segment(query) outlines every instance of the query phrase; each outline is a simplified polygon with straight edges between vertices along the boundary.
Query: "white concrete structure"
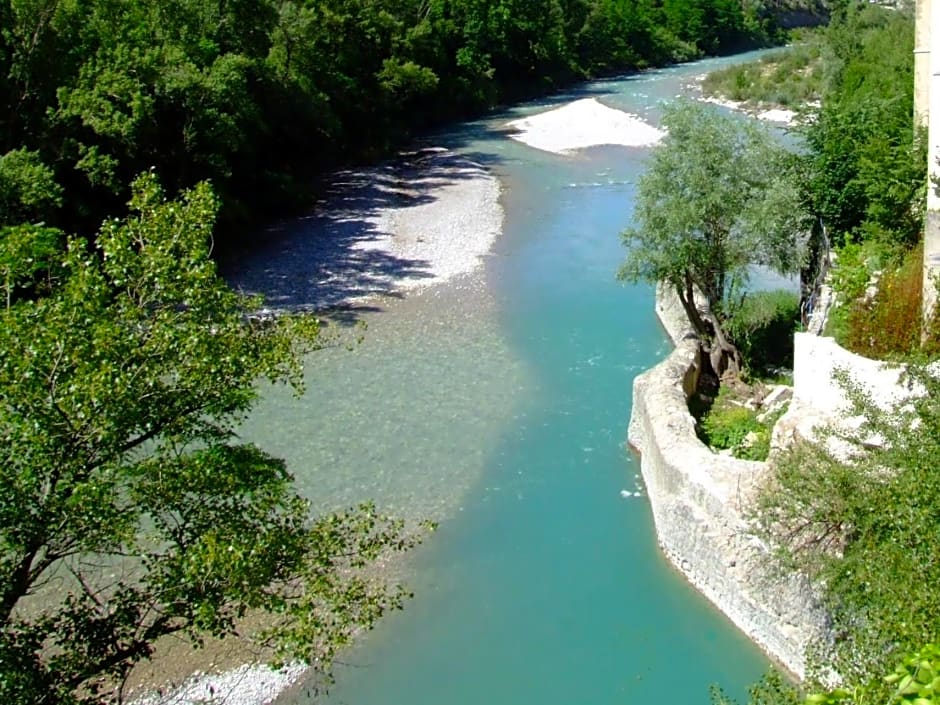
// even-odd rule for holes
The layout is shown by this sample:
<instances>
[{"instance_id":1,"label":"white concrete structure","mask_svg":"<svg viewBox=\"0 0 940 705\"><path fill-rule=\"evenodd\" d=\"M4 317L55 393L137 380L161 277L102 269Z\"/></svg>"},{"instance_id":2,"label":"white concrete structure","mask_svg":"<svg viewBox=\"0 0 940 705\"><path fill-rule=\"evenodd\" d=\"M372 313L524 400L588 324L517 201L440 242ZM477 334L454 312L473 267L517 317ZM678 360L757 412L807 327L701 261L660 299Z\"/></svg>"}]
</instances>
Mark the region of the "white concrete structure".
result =
<instances>
[{"instance_id":1,"label":"white concrete structure","mask_svg":"<svg viewBox=\"0 0 940 705\"><path fill-rule=\"evenodd\" d=\"M663 362L635 379L629 442L641 454L641 469L654 517L658 540L668 560L706 597L773 658L801 679L806 674L805 648L814 639L827 634L828 621L806 576L795 572L782 575L774 569L768 547L751 534L745 515L749 500L766 467L764 463L742 460L714 453L697 438L686 398L695 388L701 363L698 342L674 293L657 294L657 313L677 347Z\"/></svg>"},{"instance_id":2,"label":"white concrete structure","mask_svg":"<svg viewBox=\"0 0 940 705\"><path fill-rule=\"evenodd\" d=\"M930 24L931 0L916 0L915 11L915 75L914 98L914 118L917 125L927 126L930 77Z\"/></svg>"},{"instance_id":3,"label":"white concrete structure","mask_svg":"<svg viewBox=\"0 0 940 705\"><path fill-rule=\"evenodd\" d=\"M927 105L928 149L928 180L924 248L924 276L923 295L925 320L933 315L937 302L936 278L940 275L940 194L937 189L940 182L940 48L931 50L940 38L940 0L917 0L916 8L915 49L915 118L922 121L923 106Z\"/></svg>"}]
</instances>

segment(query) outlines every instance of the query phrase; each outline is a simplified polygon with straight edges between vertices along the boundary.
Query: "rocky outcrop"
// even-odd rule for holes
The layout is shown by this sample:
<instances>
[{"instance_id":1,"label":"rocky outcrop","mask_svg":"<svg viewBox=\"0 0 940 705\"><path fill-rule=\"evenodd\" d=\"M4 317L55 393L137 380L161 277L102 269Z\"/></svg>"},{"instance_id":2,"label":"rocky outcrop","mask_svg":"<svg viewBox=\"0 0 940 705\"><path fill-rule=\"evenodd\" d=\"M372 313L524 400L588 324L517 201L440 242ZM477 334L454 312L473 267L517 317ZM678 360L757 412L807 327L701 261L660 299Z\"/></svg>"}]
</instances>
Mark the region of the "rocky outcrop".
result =
<instances>
[{"instance_id":1,"label":"rocky outcrop","mask_svg":"<svg viewBox=\"0 0 940 705\"><path fill-rule=\"evenodd\" d=\"M710 600L769 655L798 677L805 675L804 649L813 638L824 634L828 623L805 576L792 573L780 574L773 569L766 545L749 533L744 512L765 464L716 455L697 438L686 400L696 387L701 366L699 345L675 296L661 290L657 295L657 312L676 348L662 363L636 378L628 440L640 454L642 473L651 503L659 542L667 558Z\"/></svg>"},{"instance_id":2,"label":"rocky outcrop","mask_svg":"<svg viewBox=\"0 0 940 705\"><path fill-rule=\"evenodd\" d=\"M787 29L798 27L815 27L828 23L830 16L829 3L822 0L767 0L762 3L764 13L772 17L778 26Z\"/></svg>"}]
</instances>

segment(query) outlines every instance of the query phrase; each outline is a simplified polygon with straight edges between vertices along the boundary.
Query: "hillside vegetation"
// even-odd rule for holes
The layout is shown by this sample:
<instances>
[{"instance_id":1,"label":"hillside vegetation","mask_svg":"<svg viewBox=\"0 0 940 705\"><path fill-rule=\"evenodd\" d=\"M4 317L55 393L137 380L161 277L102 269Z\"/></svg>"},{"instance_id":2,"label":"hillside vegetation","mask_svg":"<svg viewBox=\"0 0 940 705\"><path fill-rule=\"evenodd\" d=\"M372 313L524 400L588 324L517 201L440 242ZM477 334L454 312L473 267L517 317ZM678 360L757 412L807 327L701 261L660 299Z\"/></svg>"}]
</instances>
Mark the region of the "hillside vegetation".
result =
<instances>
[{"instance_id":1,"label":"hillside vegetation","mask_svg":"<svg viewBox=\"0 0 940 705\"><path fill-rule=\"evenodd\" d=\"M153 168L171 195L208 178L222 201L221 219L227 230L285 208L308 196L309 178L346 161L375 159L419 130L520 98L540 94L581 78L684 60L770 42L778 37L770 11L759 4L727 0L359 0L127 0L0 0L0 226L35 220L92 233L104 216L122 214L133 177Z\"/></svg>"},{"instance_id":2,"label":"hillside vegetation","mask_svg":"<svg viewBox=\"0 0 940 705\"><path fill-rule=\"evenodd\" d=\"M766 55L758 61L729 67L709 74L703 81L702 89L706 96L728 99L755 107L778 107L795 108L817 102L821 97L823 78L820 41L813 35L807 35L806 41L783 50Z\"/></svg>"}]
</instances>

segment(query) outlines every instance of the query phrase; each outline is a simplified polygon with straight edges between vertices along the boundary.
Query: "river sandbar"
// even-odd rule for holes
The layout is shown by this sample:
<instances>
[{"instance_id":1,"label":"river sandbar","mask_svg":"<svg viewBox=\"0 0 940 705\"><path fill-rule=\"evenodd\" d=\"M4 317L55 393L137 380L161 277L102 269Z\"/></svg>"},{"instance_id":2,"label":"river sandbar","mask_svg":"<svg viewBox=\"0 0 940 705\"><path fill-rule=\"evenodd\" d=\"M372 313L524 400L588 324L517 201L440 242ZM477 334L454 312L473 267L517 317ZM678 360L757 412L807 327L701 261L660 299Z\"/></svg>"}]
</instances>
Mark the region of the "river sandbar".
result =
<instances>
[{"instance_id":1,"label":"river sandbar","mask_svg":"<svg viewBox=\"0 0 940 705\"><path fill-rule=\"evenodd\" d=\"M618 145L632 147L643 147L655 145L665 134L635 115L605 106L593 97L574 101L556 109L509 122L508 126L517 130L510 137L537 149L562 154L589 147L604 145Z\"/></svg>"}]
</instances>

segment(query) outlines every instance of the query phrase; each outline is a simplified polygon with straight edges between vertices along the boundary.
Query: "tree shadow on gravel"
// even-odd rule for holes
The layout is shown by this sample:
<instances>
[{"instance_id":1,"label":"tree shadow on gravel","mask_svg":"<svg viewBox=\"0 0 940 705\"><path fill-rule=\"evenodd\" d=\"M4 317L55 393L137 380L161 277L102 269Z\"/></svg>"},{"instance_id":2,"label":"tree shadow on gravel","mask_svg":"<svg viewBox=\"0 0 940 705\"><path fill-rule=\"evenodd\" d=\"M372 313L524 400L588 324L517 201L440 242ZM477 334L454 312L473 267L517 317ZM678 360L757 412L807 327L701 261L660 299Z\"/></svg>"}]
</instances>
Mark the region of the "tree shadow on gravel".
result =
<instances>
[{"instance_id":1,"label":"tree shadow on gravel","mask_svg":"<svg viewBox=\"0 0 940 705\"><path fill-rule=\"evenodd\" d=\"M365 297L401 297L401 284L432 279L430 261L399 256L389 251L384 241L390 235L388 211L406 209L434 202L438 188L489 174L487 168L473 157L431 147L401 154L399 159L377 167L344 170L334 175L319 202L309 214L273 225L264 232L261 244L251 251L228 257L220 265L221 273L237 291L264 296L266 310L329 311L329 317L341 325L352 325L365 310L381 310L377 305L361 306Z\"/></svg>"}]
</instances>

